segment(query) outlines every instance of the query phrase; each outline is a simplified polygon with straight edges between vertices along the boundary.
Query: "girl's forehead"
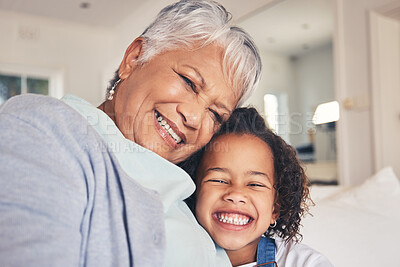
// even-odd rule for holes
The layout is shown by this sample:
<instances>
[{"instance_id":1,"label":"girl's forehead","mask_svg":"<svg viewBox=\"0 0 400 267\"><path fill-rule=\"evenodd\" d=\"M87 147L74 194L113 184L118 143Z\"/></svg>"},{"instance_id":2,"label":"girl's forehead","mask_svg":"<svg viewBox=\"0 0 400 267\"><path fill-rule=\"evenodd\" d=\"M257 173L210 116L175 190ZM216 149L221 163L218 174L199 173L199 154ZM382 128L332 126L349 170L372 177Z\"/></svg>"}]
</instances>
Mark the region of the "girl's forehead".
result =
<instances>
[{"instance_id":1,"label":"girl's forehead","mask_svg":"<svg viewBox=\"0 0 400 267\"><path fill-rule=\"evenodd\" d=\"M245 153L251 153L257 150L272 155L272 151L268 143L263 140L255 135L250 133L226 133L219 136L215 138L207 145L203 158L204 158L217 154L225 156L231 153L239 154L239 150Z\"/></svg>"},{"instance_id":2,"label":"girl's forehead","mask_svg":"<svg viewBox=\"0 0 400 267\"><path fill-rule=\"evenodd\" d=\"M212 140L206 149L202 157L198 170L198 178L201 178L205 176L209 170L218 169L222 169L224 172L239 175L251 172L258 173L266 173L270 178L274 177L274 164L272 152L268 144L256 136L249 134L238 135L229 133L230 134L224 134Z\"/></svg>"}]
</instances>

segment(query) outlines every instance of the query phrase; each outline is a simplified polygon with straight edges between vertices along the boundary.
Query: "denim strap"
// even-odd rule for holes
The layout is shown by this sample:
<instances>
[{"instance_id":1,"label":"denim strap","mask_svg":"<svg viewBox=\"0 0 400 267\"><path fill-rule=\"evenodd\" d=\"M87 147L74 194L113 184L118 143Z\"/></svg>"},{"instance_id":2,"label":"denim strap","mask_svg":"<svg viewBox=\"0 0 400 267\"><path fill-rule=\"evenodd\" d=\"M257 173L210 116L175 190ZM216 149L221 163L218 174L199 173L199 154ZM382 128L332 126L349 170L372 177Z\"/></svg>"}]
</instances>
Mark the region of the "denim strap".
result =
<instances>
[{"instance_id":1,"label":"denim strap","mask_svg":"<svg viewBox=\"0 0 400 267\"><path fill-rule=\"evenodd\" d=\"M261 264L275 261L275 243L274 239L262 236L261 239L258 244L257 253L257 264ZM271 264L270 265L266 265L266 267L270 267L269 266L273 267L275 265Z\"/></svg>"}]
</instances>

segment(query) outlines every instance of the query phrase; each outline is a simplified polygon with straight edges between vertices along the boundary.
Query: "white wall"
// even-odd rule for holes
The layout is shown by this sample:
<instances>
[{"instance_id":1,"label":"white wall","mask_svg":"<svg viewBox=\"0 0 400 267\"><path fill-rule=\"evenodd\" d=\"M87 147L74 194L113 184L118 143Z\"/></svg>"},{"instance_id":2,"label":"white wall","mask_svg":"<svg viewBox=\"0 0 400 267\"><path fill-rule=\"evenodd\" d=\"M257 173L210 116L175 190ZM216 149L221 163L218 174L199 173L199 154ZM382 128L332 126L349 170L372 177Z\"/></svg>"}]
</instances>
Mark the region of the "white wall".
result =
<instances>
[{"instance_id":1,"label":"white wall","mask_svg":"<svg viewBox=\"0 0 400 267\"><path fill-rule=\"evenodd\" d=\"M341 118L338 124L338 139L339 178L341 184L359 184L374 172L373 161L374 154L372 137L371 90L369 40L369 20L368 22L369 11L394 2L396 0L368 0L358 1L336 0L337 17L335 38L336 80L336 97L340 100L341 106ZM355 104L350 110L344 108L346 102Z\"/></svg>"},{"instance_id":2,"label":"white wall","mask_svg":"<svg viewBox=\"0 0 400 267\"><path fill-rule=\"evenodd\" d=\"M174 0L159 0L155 1L142 1L141 5L137 6L132 12L130 16L121 21L114 31L116 35L114 40L113 47L113 58L111 63L107 66L109 71L114 71L118 68L121 61L124 55L126 49L134 39L141 35L146 28L154 19L160 10L166 6L174 2Z\"/></svg>"},{"instance_id":3,"label":"white wall","mask_svg":"<svg viewBox=\"0 0 400 267\"><path fill-rule=\"evenodd\" d=\"M278 54L266 51L260 51L260 55L262 60L263 66L261 78L260 83L258 87L251 97L246 101L244 105L250 105L255 107L260 113L264 114L264 104L263 99L264 95L268 93L277 94L284 92L288 92L291 88L292 74L291 64L290 60L288 56Z\"/></svg>"},{"instance_id":4,"label":"white wall","mask_svg":"<svg viewBox=\"0 0 400 267\"><path fill-rule=\"evenodd\" d=\"M289 100L289 109L292 115L292 119L296 122L292 124L292 128L290 138L292 144L297 145L304 144L309 142L309 138L307 130L315 127L312 123L312 117L318 104L335 100L334 97L334 89L332 47L332 43L327 44L316 48L308 52L295 57L292 61L294 79L293 82L293 96ZM298 125L303 126L300 130Z\"/></svg>"},{"instance_id":5,"label":"white wall","mask_svg":"<svg viewBox=\"0 0 400 267\"><path fill-rule=\"evenodd\" d=\"M102 66L111 60L112 50L113 32L109 29L93 27L84 25L65 22L60 20L50 19L29 15L0 11L0 34L1 38L0 47L0 63L19 65L26 67L52 69L62 71L64 79L64 94L70 93L77 95L89 101L94 104L99 104L104 97L105 92L104 83L104 77L108 74Z\"/></svg>"},{"instance_id":6,"label":"white wall","mask_svg":"<svg viewBox=\"0 0 400 267\"><path fill-rule=\"evenodd\" d=\"M262 71L261 79L258 87L252 95L243 105L246 106L251 106L257 109L259 113L265 116L264 111L264 94L274 94L281 98L279 101L285 100L285 96L289 94L292 87L293 80L292 65L289 56L284 55L267 51L260 51L263 66ZM283 107L280 102L281 107L278 113L279 119L279 127L278 134L288 142L289 142L290 123L288 117L288 107Z\"/></svg>"}]
</instances>

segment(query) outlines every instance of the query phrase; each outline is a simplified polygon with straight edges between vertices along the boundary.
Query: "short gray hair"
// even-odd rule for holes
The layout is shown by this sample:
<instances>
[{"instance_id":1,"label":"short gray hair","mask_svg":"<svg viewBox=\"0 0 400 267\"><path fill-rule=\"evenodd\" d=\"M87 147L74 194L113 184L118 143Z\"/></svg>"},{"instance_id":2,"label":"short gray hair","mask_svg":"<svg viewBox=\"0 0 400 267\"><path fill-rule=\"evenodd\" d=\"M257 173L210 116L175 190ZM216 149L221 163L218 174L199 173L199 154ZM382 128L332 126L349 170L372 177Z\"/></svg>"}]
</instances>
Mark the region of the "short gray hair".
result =
<instances>
[{"instance_id":1,"label":"short gray hair","mask_svg":"<svg viewBox=\"0 0 400 267\"><path fill-rule=\"evenodd\" d=\"M261 60L257 49L252 39L245 31L238 27L231 25L231 16L221 4L211 0L181 0L162 9L155 19L140 37L145 39L143 46L143 53L138 63L143 64L149 61L152 57L165 51L171 50L184 47L190 49L204 46L213 43L224 48L223 67L225 77L231 84L236 92L238 93L239 99L237 106L239 106L247 99L257 86L261 75Z\"/></svg>"}]
</instances>

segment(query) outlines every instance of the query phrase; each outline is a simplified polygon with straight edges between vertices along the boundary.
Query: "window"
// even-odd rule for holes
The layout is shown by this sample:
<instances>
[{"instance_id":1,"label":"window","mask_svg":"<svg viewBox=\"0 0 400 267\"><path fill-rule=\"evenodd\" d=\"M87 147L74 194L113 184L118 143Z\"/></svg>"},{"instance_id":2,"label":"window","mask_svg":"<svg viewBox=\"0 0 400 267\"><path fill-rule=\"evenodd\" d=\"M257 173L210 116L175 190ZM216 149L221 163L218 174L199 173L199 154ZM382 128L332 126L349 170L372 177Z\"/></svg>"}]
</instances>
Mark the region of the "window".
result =
<instances>
[{"instance_id":1,"label":"window","mask_svg":"<svg viewBox=\"0 0 400 267\"><path fill-rule=\"evenodd\" d=\"M268 94L264 95L264 113L266 117L266 120L270 128L272 129L287 142L290 143L289 141L290 125L289 121L290 119L288 107L288 99L287 94L283 93L279 93L275 94Z\"/></svg>"},{"instance_id":2,"label":"window","mask_svg":"<svg viewBox=\"0 0 400 267\"><path fill-rule=\"evenodd\" d=\"M264 111L268 125L272 129L277 133L279 132L279 125L278 120L277 122L279 112L278 109L278 99L276 95L271 94L267 94L265 95L264 96Z\"/></svg>"},{"instance_id":3,"label":"window","mask_svg":"<svg viewBox=\"0 0 400 267\"><path fill-rule=\"evenodd\" d=\"M63 95L62 82L62 74L58 71L40 68L26 67L18 65L6 64L0 64L0 104L1 104L11 97L21 94L30 93L48 95L59 98Z\"/></svg>"}]
</instances>

